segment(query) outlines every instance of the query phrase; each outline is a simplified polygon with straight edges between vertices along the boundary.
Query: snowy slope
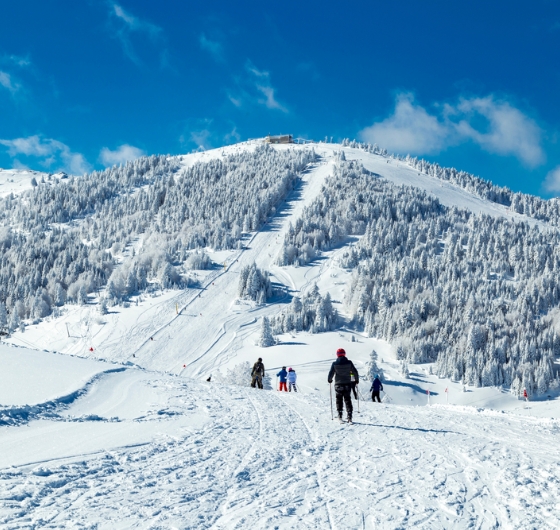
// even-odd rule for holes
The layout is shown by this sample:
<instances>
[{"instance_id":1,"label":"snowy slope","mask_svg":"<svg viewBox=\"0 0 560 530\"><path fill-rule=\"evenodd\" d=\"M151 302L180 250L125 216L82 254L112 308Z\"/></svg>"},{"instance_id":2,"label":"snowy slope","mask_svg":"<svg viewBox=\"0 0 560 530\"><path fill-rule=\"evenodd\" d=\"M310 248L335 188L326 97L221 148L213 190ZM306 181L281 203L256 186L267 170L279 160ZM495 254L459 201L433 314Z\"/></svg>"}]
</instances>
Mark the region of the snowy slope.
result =
<instances>
[{"instance_id":1,"label":"snowy slope","mask_svg":"<svg viewBox=\"0 0 560 530\"><path fill-rule=\"evenodd\" d=\"M47 179L49 174L25 169L4 169L0 168L0 197L3 197L12 193L15 195L32 188L32 179L35 178L37 182L43 178ZM57 174L53 176L59 179L66 176L63 174Z\"/></svg>"},{"instance_id":2,"label":"snowy slope","mask_svg":"<svg viewBox=\"0 0 560 530\"><path fill-rule=\"evenodd\" d=\"M497 388L467 388L429 374L429 366L411 366L411 378L401 377L392 345L345 330L317 335L303 333L279 336L279 345L265 349L256 346L261 315L275 315L294 294L302 294L316 282L323 293L330 292L338 311L351 275L337 264L344 246L305 267L278 267L275 263L285 232L319 193L341 149L348 159L360 159L367 169L393 182L421 187L444 203L491 215L534 221L479 198L454 185L422 174L396 161L340 145L318 144L295 149L314 149L322 157L303 174L300 183L262 230L247 237L241 250L208 253L217 267L199 273L201 288L162 292L133 299L130 307L115 307L101 318L95 306L66 306L61 316L47 318L8 339L15 345L81 356L89 359L11 348L1 349L0 404L18 419L0 426L0 523L7 528L409 528L560 528L560 472L556 463L560 408L555 393L527 405ZM332 423L327 373L337 348L343 346L363 375L372 348L378 352L388 397L383 405L362 402L353 427ZM274 389L276 371L283 365L295 367L301 393L288 395L230 385L227 374L241 363L262 356ZM237 299L238 272L252 262L270 271L277 293L264 307ZM256 146L249 143L180 157L184 166ZM369 382L362 381L362 397L368 399Z\"/></svg>"},{"instance_id":3,"label":"snowy slope","mask_svg":"<svg viewBox=\"0 0 560 530\"><path fill-rule=\"evenodd\" d=\"M556 442L560 429L558 420L532 418L471 408L446 406L416 407L361 402L355 426L339 425L331 420L328 393L289 394L202 382L130 368L125 371L103 375L75 402L57 408L50 417L16 427L0 427L0 523L3 528L287 528L436 528L552 528L560 524L558 507L560 471L556 463L560 455Z\"/></svg>"},{"instance_id":4,"label":"snowy slope","mask_svg":"<svg viewBox=\"0 0 560 530\"><path fill-rule=\"evenodd\" d=\"M11 347L2 343L0 347L0 395L0 407L41 404L63 396L69 395L81 389L83 385L99 374L115 367L107 364L84 359L30 350L25 348Z\"/></svg>"}]
</instances>

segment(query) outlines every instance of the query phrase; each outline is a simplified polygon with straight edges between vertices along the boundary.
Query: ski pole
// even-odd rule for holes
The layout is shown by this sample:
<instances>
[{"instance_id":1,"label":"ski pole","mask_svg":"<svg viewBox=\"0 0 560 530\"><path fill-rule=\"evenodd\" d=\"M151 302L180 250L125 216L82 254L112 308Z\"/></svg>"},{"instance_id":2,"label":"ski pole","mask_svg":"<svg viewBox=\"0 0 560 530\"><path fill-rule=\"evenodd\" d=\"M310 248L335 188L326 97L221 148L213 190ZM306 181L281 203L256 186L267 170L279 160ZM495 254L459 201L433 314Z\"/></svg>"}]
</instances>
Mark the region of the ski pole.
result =
<instances>
[{"instance_id":1,"label":"ski pole","mask_svg":"<svg viewBox=\"0 0 560 530\"><path fill-rule=\"evenodd\" d=\"M358 413L360 413L360 408L359 389L357 395L358 396L357 399L358 409Z\"/></svg>"},{"instance_id":2,"label":"ski pole","mask_svg":"<svg viewBox=\"0 0 560 530\"><path fill-rule=\"evenodd\" d=\"M362 401L366 401L363 397L363 396L358 388L358 393L362 400Z\"/></svg>"},{"instance_id":3,"label":"ski pole","mask_svg":"<svg viewBox=\"0 0 560 530\"><path fill-rule=\"evenodd\" d=\"M332 383L329 383L330 387L330 395L331 413L331 420L334 420L333 406L332 399Z\"/></svg>"}]
</instances>

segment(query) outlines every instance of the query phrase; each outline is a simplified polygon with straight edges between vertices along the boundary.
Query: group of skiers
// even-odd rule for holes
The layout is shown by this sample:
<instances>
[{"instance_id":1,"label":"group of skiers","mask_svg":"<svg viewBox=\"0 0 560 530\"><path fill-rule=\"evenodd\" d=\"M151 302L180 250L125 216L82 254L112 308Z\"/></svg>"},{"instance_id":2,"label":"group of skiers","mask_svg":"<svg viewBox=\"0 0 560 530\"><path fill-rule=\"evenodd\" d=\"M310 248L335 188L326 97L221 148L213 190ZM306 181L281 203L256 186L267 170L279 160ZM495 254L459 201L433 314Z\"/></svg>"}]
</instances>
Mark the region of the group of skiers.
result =
<instances>
[{"instance_id":1,"label":"group of skiers","mask_svg":"<svg viewBox=\"0 0 560 530\"><path fill-rule=\"evenodd\" d=\"M358 399L357 386L359 383L359 375L357 370L352 361L347 358L344 348L339 348L336 353L337 359L332 364L328 376L328 383L332 384L334 379L334 386L336 397L336 408L339 421L343 422L343 416L344 404L346 409L348 423L352 423L353 405L352 406L351 394L353 393L355 399ZM297 392L296 382L297 375L294 369L283 366L281 370L276 374L279 379L279 391ZM262 380L265 374L265 369L261 357L257 361L253 366L251 374L252 378L251 387L263 388ZM375 375L370 391L372 395L372 401L381 403L380 392L384 390L379 375Z\"/></svg>"},{"instance_id":2,"label":"group of skiers","mask_svg":"<svg viewBox=\"0 0 560 530\"><path fill-rule=\"evenodd\" d=\"M297 378L297 375L294 369L290 367L286 370L284 365L281 370L276 374L279 379L279 386L278 390L282 392L282 390L291 392L292 391L297 392L296 382ZM288 383L288 388L285 387Z\"/></svg>"},{"instance_id":3,"label":"group of skiers","mask_svg":"<svg viewBox=\"0 0 560 530\"><path fill-rule=\"evenodd\" d=\"M291 392L292 390L297 393L297 385L296 387L297 375L295 371L292 367L287 369L284 365L277 375L279 379L279 386L278 390L281 391ZM257 362L253 366L251 374L252 379L251 383L251 387L256 388L263 389L263 379L265 375L265 370L262 358L258 358Z\"/></svg>"}]
</instances>

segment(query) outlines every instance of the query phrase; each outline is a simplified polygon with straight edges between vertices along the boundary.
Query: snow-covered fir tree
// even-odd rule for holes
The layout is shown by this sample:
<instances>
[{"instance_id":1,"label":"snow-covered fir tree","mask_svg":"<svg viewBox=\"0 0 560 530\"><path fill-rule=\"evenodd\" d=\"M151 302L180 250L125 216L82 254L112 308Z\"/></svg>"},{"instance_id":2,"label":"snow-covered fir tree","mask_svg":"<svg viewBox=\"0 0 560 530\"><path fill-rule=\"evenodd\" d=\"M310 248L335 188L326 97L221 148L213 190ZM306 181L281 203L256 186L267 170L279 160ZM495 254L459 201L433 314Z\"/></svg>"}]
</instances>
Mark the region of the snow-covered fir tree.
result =
<instances>
[{"instance_id":1,"label":"snow-covered fir tree","mask_svg":"<svg viewBox=\"0 0 560 530\"><path fill-rule=\"evenodd\" d=\"M278 334L296 331L310 331L314 333L326 332L335 329L338 322L338 314L333 306L330 294L328 293L323 297L320 293L316 283L312 289L301 298L295 296L291 302L280 314L273 318L271 322L274 332Z\"/></svg>"},{"instance_id":2,"label":"snow-covered fir tree","mask_svg":"<svg viewBox=\"0 0 560 530\"><path fill-rule=\"evenodd\" d=\"M258 344L259 346L264 348L272 346L276 344L276 341L272 333L272 330L269 319L266 315L262 317L260 333Z\"/></svg>"},{"instance_id":3,"label":"snow-covered fir tree","mask_svg":"<svg viewBox=\"0 0 560 530\"><path fill-rule=\"evenodd\" d=\"M242 268L239 275L238 292L239 298L252 300L261 303L263 303L272 296L272 289L270 279L267 271L258 268L254 262L253 263Z\"/></svg>"}]
</instances>

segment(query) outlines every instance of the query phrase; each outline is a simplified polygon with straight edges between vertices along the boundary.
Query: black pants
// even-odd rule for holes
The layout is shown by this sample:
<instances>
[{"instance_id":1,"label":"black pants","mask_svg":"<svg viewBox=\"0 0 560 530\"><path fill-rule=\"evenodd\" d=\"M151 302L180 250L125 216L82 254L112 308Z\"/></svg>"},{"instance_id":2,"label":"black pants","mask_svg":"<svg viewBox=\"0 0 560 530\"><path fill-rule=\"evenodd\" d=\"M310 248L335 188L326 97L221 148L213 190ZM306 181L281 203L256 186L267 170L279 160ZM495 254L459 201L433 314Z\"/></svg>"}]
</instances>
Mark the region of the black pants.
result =
<instances>
[{"instance_id":1,"label":"black pants","mask_svg":"<svg viewBox=\"0 0 560 530\"><path fill-rule=\"evenodd\" d=\"M372 391L372 401L374 402L376 401L376 397L379 403L381 403L380 395L380 391Z\"/></svg>"},{"instance_id":2,"label":"black pants","mask_svg":"<svg viewBox=\"0 0 560 530\"><path fill-rule=\"evenodd\" d=\"M251 387L255 388L258 384L258 386L259 389L263 389L262 376L261 374L254 374L252 379L251 386Z\"/></svg>"},{"instance_id":3,"label":"black pants","mask_svg":"<svg viewBox=\"0 0 560 530\"><path fill-rule=\"evenodd\" d=\"M336 401L336 406L339 417L342 417L343 407L343 400L345 404L348 418L352 418L353 407L351 399L351 385L347 385L335 385Z\"/></svg>"}]
</instances>

